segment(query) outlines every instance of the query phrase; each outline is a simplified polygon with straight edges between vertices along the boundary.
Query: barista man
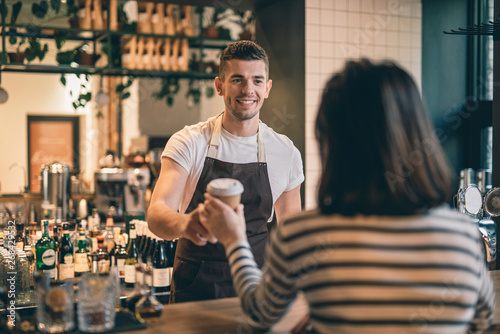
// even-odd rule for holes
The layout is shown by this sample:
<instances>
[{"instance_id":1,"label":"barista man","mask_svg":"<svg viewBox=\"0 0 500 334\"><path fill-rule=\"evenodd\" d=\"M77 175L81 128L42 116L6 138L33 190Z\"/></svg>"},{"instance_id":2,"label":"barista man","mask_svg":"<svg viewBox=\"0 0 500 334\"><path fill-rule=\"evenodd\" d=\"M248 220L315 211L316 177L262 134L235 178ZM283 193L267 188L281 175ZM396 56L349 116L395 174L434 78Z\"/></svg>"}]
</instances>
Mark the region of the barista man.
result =
<instances>
[{"instance_id":1,"label":"barista man","mask_svg":"<svg viewBox=\"0 0 500 334\"><path fill-rule=\"evenodd\" d=\"M162 166L160 175L154 190L148 212L149 227L153 233L166 239L179 238L174 263L170 301L179 302L229 297L235 296L230 271L223 246L202 226L198 219L197 206L203 202L207 184L213 179L226 177L238 179L244 186L242 197L247 225L247 235L257 262L261 266L264 261L264 253L268 238L267 224L275 211L278 224L284 215L301 211L300 186L304 179L300 153L286 136L277 133L259 120L260 110L271 89L272 82L269 78L269 62L265 51L256 43L249 41L239 41L228 46L221 54L219 76L215 80L216 91L224 100L224 112L203 122L186 127L173 135L168 142L162 155Z\"/></svg>"}]
</instances>

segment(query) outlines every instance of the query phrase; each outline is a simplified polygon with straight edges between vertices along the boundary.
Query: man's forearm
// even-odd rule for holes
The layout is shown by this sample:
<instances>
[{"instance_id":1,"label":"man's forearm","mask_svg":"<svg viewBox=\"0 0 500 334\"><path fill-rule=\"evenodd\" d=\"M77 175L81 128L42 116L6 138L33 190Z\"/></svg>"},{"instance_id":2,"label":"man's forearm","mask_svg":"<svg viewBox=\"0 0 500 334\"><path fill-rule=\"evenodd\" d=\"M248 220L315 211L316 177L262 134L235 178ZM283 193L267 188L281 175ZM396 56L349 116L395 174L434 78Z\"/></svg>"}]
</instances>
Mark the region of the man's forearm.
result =
<instances>
[{"instance_id":1,"label":"man's forearm","mask_svg":"<svg viewBox=\"0 0 500 334\"><path fill-rule=\"evenodd\" d=\"M148 209L148 213L147 217L148 225L149 229L156 235L167 240L172 240L181 237L182 227L186 225L187 215L181 214L169 207L165 205L159 204L152 204Z\"/></svg>"}]
</instances>

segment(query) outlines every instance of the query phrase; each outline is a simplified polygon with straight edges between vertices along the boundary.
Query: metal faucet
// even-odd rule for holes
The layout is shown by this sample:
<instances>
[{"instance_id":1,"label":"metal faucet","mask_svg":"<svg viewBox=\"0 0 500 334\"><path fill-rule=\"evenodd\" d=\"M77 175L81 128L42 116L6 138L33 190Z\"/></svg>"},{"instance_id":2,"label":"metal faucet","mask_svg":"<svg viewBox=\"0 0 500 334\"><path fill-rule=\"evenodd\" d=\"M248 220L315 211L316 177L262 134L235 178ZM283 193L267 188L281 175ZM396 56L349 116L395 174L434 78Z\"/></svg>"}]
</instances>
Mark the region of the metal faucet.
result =
<instances>
[{"instance_id":1,"label":"metal faucet","mask_svg":"<svg viewBox=\"0 0 500 334\"><path fill-rule=\"evenodd\" d=\"M27 193L28 191L28 183L26 167L22 164L17 162L15 163L14 163L9 166L9 170L12 170L12 168L17 167L21 168L23 172L24 182L24 186L22 187L20 192Z\"/></svg>"}]
</instances>

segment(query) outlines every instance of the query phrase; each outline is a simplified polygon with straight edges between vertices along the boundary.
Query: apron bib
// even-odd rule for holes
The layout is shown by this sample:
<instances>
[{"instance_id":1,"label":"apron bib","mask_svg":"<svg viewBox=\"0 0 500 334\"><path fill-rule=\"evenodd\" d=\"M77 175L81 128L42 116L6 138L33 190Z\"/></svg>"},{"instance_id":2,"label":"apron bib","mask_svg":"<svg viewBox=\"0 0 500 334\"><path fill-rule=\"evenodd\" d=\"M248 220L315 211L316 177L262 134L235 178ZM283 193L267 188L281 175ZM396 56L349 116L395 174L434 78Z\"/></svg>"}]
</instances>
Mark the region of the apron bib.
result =
<instances>
[{"instance_id":1,"label":"apron bib","mask_svg":"<svg viewBox=\"0 0 500 334\"><path fill-rule=\"evenodd\" d=\"M258 162L252 163L230 163L218 160L216 158L222 126L222 113L216 120L204 166L186 213L190 212L197 208L198 204L203 202L207 184L212 180L218 178L233 178L242 182L244 189L241 200L245 207L245 215L248 240L252 248L257 264L261 267L264 261L264 255L268 237L267 219L271 215L273 203L265 156L265 148L262 138L262 131L260 123L257 137L258 145ZM170 303L231 297L236 297L229 266L224 248L220 243L214 244L208 243L204 246L197 246L188 239L182 238L178 241L174 263L170 297Z\"/></svg>"}]
</instances>

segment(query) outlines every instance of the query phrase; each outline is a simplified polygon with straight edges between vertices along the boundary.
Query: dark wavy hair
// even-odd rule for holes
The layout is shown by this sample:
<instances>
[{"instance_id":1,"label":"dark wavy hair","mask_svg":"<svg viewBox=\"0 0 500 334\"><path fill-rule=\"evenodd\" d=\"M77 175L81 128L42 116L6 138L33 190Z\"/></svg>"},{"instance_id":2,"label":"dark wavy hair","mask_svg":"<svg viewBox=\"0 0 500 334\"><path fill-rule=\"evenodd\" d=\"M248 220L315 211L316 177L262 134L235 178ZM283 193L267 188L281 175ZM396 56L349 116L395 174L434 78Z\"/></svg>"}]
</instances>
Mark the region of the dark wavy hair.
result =
<instances>
[{"instance_id":1,"label":"dark wavy hair","mask_svg":"<svg viewBox=\"0 0 500 334\"><path fill-rule=\"evenodd\" d=\"M269 78L269 60L267 54L263 48L256 43L252 41L247 40L243 40L232 43L224 49L220 56L219 78L224 81L224 72L228 61L233 59L248 60L262 60L265 62L267 79Z\"/></svg>"},{"instance_id":2,"label":"dark wavy hair","mask_svg":"<svg viewBox=\"0 0 500 334\"><path fill-rule=\"evenodd\" d=\"M426 108L412 78L401 68L390 62L375 64L366 59L355 61L349 61L341 72L333 75L324 88L315 126L322 164L322 172L318 193L318 202L322 213L339 213L345 215L365 214L388 215L407 215L421 212L449 201L452 187L451 173L441 146L436 136Z\"/></svg>"}]
</instances>

